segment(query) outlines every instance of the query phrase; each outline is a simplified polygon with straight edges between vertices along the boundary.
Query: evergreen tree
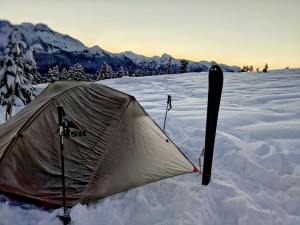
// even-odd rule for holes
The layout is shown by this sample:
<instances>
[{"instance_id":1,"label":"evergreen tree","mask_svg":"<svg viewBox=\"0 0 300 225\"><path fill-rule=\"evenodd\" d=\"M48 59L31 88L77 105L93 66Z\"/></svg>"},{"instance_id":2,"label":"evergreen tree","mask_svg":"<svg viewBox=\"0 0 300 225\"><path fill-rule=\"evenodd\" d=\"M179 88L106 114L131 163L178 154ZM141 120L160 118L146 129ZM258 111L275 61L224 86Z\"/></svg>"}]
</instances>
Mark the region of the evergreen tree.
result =
<instances>
[{"instance_id":1,"label":"evergreen tree","mask_svg":"<svg viewBox=\"0 0 300 225\"><path fill-rule=\"evenodd\" d=\"M247 67L244 65L240 72L246 72L247 71Z\"/></svg>"},{"instance_id":2,"label":"evergreen tree","mask_svg":"<svg viewBox=\"0 0 300 225\"><path fill-rule=\"evenodd\" d=\"M120 78L127 75L128 74L124 69L122 66L118 72L117 70L116 77L116 78Z\"/></svg>"},{"instance_id":3,"label":"evergreen tree","mask_svg":"<svg viewBox=\"0 0 300 225\"><path fill-rule=\"evenodd\" d=\"M155 76L159 74L158 69L154 69L156 70L153 70L153 74L151 74Z\"/></svg>"},{"instance_id":4,"label":"evergreen tree","mask_svg":"<svg viewBox=\"0 0 300 225\"><path fill-rule=\"evenodd\" d=\"M49 69L47 74L48 76L48 78L49 76L51 80L58 80L60 75L59 70L59 68L57 64L56 66L53 66L55 67Z\"/></svg>"},{"instance_id":5,"label":"evergreen tree","mask_svg":"<svg viewBox=\"0 0 300 225\"><path fill-rule=\"evenodd\" d=\"M72 69L73 73L73 79L76 80L84 80L85 74L84 66L80 65L82 64L76 63L77 64L73 65Z\"/></svg>"},{"instance_id":6,"label":"evergreen tree","mask_svg":"<svg viewBox=\"0 0 300 225\"><path fill-rule=\"evenodd\" d=\"M97 81L98 77L98 72L97 72L93 74L92 77L92 81Z\"/></svg>"},{"instance_id":7,"label":"evergreen tree","mask_svg":"<svg viewBox=\"0 0 300 225\"><path fill-rule=\"evenodd\" d=\"M264 68L263 71L265 73L269 72L268 71L268 67L269 68L267 63L266 63Z\"/></svg>"},{"instance_id":8,"label":"evergreen tree","mask_svg":"<svg viewBox=\"0 0 300 225\"><path fill-rule=\"evenodd\" d=\"M66 68L63 68L62 71L59 76L59 80L67 80L68 72Z\"/></svg>"},{"instance_id":9,"label":"evergreen tree","mask_svg":"<svg viewBox=\"0 0 300 225\"><path fill-rule=\"evenodd\" d=\"M113 76L113 72L111 67L106 63L104 63L101 68L98 75L98 80L107 79L112 78Z\"/></svg>"},{"instance_id":10,"label":"evergreen tree","mask_svg":"<svg viewBox=\"0 0 300 225\"><path fill-rule=\"evenodd\" d=\"M24 68L26 76L29 74L31 75L32 79L34 79L37 73L37 66L34 57L35 53L35 49L40 47L32 46L26 51L25 55L25 59Z\"/></svg>"},{"instance_id":11,"label":"evergreen tree","mask_svg":"<svg viewBox=\"0 0 300 225\"><path fill-rule=\"evenodd\" d=\"M187 60L183 59L179 62L181 63L180 68L180 73L184 73L188 72L188 68L189 62Z\"/></svg>"},{"instance_id":12,"label":"evergreen tree","mask_svg":"<svg viewBox=\"0 0 300 225\"><path fill-rule=\"evenodd\" d=\"M17 42L14 32L12 32L9 37L9 42L6 47L4 52L4 56L2 62L2 67L0 71L0 105L6 105L11 103L12 94L14 96L13 101L13 105L20 106L26 104L33 100L35 97L35 90L32 86L32 81L36 74L36 64L33 58L32 48L27 49L26 54L22 53L26 50L26 44L23 42Z\"/></svg>"},{"instance_id":13,"label":"evergreen tree","mask_svg":"<svg viewBox=\"0 0 300 225\"><path fill-rule=\"evenodd\" d=\"M141 77L142 75L142 74L140 69L136 69L133 76L136 77Z\"/></svg>"},{"instance_id":14,"label":"evergreen tree","mask_svg":"<svg viewBox=\"0 0 300 225\"><path fill-rule=\"evenodd\" d=\"M173 70L171 62L172 58L170 57L167 69L167 73L166 71L167 74L172 74L173 72Z\"/></svg>"},{"instance_id":15,"label":"evergreen tree","mask_svg":"<svg viewBox=\"0 0 300 225\"><path fill-rule=\"evenodd\" d=\"M253 69L253 65L249 66L248 65L246 66L244 65L241 71L242 72L251 72L255 69Z\"/></svg>"},{"instance_id":16,"label":"evergreen tree","mask_svg":"<svg viewBox=\"0 0 300 225\"><path fill-rule=\"evenodd\" d=\"M241 71L242 72L248 72L249 70L249 66L248 65L246 66L244 65Z\"/></svg>"},{"instance_id":17,"label":"evergreen tree","mask_svg":"<svg viewBox=\"0 0 300 225\"><path fill-rule=\"evenodd\" d=\"M147 69L146 68L145 76L151 76L151 72Z\"/></svg>"},{"instance_id":18,"label":"evergreen tree","mask_svg":"<svg viewBox=\"0 0 300 225\"><path fill-rule=\"evenodd\" d=\"M0 51L0 67L1 69L4 65L4 56L3 53L2 55Z\"/></svg>"},{"instance_id":19,"label":"evergreen tree","mask_svg":"<svg viewBox=\"0 0 300 225\"><path fill-rule=\"evenodd\" d=\"M50 67L47 73L48 76L53 76L53 69L51 68Z\"/></svg>"}]
</instances>

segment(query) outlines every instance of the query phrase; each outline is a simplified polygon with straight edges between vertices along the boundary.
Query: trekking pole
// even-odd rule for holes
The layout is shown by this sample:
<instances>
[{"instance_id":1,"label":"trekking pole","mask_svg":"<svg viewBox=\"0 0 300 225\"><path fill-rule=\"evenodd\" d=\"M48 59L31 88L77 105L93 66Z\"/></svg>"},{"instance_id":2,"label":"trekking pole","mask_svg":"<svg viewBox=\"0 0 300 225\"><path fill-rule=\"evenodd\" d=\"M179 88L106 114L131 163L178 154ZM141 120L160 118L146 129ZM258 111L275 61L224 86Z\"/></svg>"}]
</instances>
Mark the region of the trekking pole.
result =
<instances>
[{"instance_id":1,"label":"trekking pole","mask_svg":"<svg viewBox=\"0 0 300 225\"><path fill-rule=\"evenodd\" d=\"M172 99L170 95L168 95L167 104L165 116L163 130L164 133L165 131L165 126L167 117L167 113L172 107L171 103Z\"/></svg>"},{"instance_id":2,"label":"trekking pole","mask_svg":"<svg viewBox=\"0 0 300 225\"><path fill-rule=\"evenodd\" d=\"M62 106L58 106L57 108L58 112L58 120L60 139L61 157L61 161L62 179L63 197L63 205L64 215L59 217L62 221L64 225L68 225L71 220L70 216L68 215L67 214L66 202L65 189L65 177L64 158L64 145L63 138L66 133L65 132L66 128L64 120L65 114L64 110Z\"/></svg>"}]
</instances>

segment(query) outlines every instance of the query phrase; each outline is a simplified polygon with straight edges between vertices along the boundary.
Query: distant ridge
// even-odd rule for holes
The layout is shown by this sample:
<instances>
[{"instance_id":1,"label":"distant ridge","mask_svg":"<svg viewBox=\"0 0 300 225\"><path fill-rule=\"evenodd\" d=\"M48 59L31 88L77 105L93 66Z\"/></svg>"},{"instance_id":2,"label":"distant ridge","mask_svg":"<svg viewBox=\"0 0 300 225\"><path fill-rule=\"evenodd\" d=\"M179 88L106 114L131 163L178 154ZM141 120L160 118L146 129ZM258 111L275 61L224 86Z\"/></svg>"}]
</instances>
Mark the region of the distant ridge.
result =
<instances>
[{"instance_id":1,"label":"distant ridge","mask_svg":"<svg viewBox=\"0 0 300 225\"><path fill-rule=\"evenodd\" d=\"M36 60L39 73L44 74L51 68L58 65L60 69L64 68L68 68L78 63L84 66L86 72L91 73L95 73L100 70L101 66L105 63L112 67L112 71L117 71L121 68L130 73L134 73L137 69L144 73L152 73L156 72L161 73L165 72L170 62L173 73L179 73L180 63L181 59L175 59L171 56L167 54L163 54L160 58L159 56L148 57L136 54L130 51L119 53L111 53L102 49L98 46L94 46L89 48L79 41L69 36L54 31L44 24L39 23L35 25L31 23L23 23L19 25L13 25L8 21L0 20L0 54L4 52L5 47L9 41L9 37L12 32L14 32L18 40L25 42L27 46L31 46L36 45L40 46L36 51ZM196 62L188 60L189 64L189 72L195 72L208 71L209 67L216 62L210 62L204 61ZM224 64L220 64L223 71L234 72L238 72L242 68L235 66L229 66Z\"/></svg>"}]
</instances>

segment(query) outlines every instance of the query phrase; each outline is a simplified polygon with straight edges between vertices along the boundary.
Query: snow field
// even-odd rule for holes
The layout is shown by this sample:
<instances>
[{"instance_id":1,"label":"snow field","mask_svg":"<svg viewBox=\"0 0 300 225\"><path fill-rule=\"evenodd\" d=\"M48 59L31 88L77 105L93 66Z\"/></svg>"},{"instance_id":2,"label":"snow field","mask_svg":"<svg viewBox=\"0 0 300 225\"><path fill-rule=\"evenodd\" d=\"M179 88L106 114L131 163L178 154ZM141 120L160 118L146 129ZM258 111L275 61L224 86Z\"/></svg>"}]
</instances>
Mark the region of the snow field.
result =
<instances>
[{"instance_id":1,"label":"snow field","mask_svg":"<svg viewBox=\"0 0 300 225\"><path fill-rule=\"evenodd\" d=\"M70 210L73 225L86 224L94 224L129 225L142 224L172 225L217 224L226 225L232 224L251 225L258 224L293 225L300 224L300 115L299 111L300 101L300 70L271 71L267 74L259 73L225 73L223 92L220 109L213 164L212 179L208 186L201 186L201 175L189 174L167 179L141 187L101 200L90 205L77 205ZM125 77L119 79L105 80L100 82L111 87L135 96L140 103L157 124L162 128L164 120L168 93L172 96L172 108L168 113L166 127L166 134L197 167L199 155L204 145L205 133L207 93L207 73L182 74L135 78ZM49 212L29 205L3 199L0 203L0 225L17 224L61 224L56 216L61 209ZM0 107L1 122L4 122L5 107ZM45 86L38 86L38 91L42 90ZM20 108L14 108L16 113Z\"/></svg>"}]
</instances>

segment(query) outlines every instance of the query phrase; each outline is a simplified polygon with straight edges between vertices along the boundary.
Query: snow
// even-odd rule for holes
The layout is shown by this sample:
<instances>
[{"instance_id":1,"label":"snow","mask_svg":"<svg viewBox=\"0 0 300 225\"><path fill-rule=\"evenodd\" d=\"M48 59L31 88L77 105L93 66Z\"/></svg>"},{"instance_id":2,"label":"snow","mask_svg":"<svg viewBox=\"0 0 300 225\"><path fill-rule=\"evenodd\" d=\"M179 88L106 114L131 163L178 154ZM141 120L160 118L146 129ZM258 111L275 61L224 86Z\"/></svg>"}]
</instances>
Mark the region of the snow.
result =
<instances>
[{"instance_id":1,"label":"snow","mask_svg":"<svg viewBox=\"0 0 300 225\"><path fill-rule=\"evenodd\" d=\"M138 65L144 63L155 63L159 65L160 64L167 65L171 56L165 53L160 57L158 56L147 57L143 55L137 54L131 51L126 51L121 53L120 53L117 55L124 56L125 56L131 60L136 64Z\"/></svg>"},{"instance_id":2,"label":"snow","mask_svg":"<svg viewBox=\"0 0 300 225\"><path fill-rule=\"evenodd\" d=\"M94 46L89 49L89 52L92 54L97 54L99 56L104 56L105 54L104 50L102 49L97 45Z\"/></svg>"},{"instance_id":3,"label":"snow","mask_svg":"<svg viewBox=\"0 0 300 225\"><path fill-rule=\"evenodd\" d=\"M2 23L5 28L1 29L2 32L0 36L0 48L6 46L8 42L8 37L12 29L16 29L21 37L20 40L24 40L29 46L38 43L40 44L40 47L36 50L42 51L41 45L46 46L46 48L51 47L47 52L55 52L61 50L71 52L81 52L88 49L79 41L70 37L70 36L58 33L53 31L46 25L42 24L38 24L34 25L30 23L23 23L20 25L14 25L14 28L10 23L6 21L2 21Z\"/></svg>"},{"instance_id":4,"label":"snow","mask_svg":"<svg viewBox=\"0 0 300 225\"><path fill-rule=\"evenodd\" d=\"M12 29L10 23L7 21L2 21L4 20L0 21L0 28L1 26L0 33L0 51L2 47L3 49L4 51L4 46L7 46L8 42L8 38Z\"/></svg>"},{"instance_id":5,"label":"snow","mask_svg":"<svg viewBox=\"0 0 300 225\"><path fill-rule=\"evenodd\" d=\"M208 186L201 186L201 177L196 174L183 175L157 182L138 188L101 200L90 205L77 205L70 210L73 225L86 224L109 224L113 225L136 224L162 225L173 224L200 224L220 225L234 224L249 225L256 224L293 225L300 224L300 115L299 111L300 101L300 69L271 71L267 74L261 73L224 73L224 85L221 103L213 164L212 179ZM135 96L158 125L162 127L165 114L167 95L172 95L172 108L168 113L166 128L166 133L194 164L198 166L198 157L204 145L207 92L207 72L134 78L129 77L100 81L104 84ZM23 225L61 224L56 215L63 210L47 211L27 204L23 204L4 198L0 203L0 225L18 224ZM0 123L4 122L5 107L0 107ZM46 84L37 86L37 94L45 88ZM21 108L14 107L15 112Z\"/></svg>"},{"instance_id":6,"label":"snow","mask_svg":"<svg viewBox=\"0 0 300 225\"><path fill-rule=\"evenodd\" d=\"M147 56L139 55L131 51L126 51L122 53L117 54L122 56L123 56L123 55L132 60L134 63L139 64L144 62L150 59L146 57Z\"/></svg>"},{"instance_id":7,"label":"snow","mask_svg":"<svg viewBox=\"0 0 300 225\"><path fill-rule=\"evenodd\" d=\"M37 30L39 31L36 31L36 34L42 41L43 42L58 48L59 49L70 52L78 51L82 51L86 49L86 47L78 41L73 39L68 36L59 34L57 33L53 33L46 31L42 30L42 31ZM61 41L62 37L64 40L63 44L60 43L62 43Z\"/></svg>"}]
</instances>

